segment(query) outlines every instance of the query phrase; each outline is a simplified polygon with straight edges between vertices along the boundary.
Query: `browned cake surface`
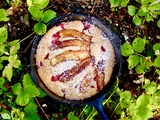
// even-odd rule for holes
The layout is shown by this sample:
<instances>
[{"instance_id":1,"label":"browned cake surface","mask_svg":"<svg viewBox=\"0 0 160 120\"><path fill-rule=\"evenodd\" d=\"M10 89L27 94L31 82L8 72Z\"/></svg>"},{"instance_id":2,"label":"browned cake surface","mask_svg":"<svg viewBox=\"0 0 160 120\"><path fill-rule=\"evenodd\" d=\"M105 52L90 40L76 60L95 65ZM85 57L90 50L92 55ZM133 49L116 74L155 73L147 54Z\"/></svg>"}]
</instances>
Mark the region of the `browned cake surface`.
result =
<instances>
[{"instance_id":1,"label":"browned cake surface","mask_svg":"<svg viewBox=\"0 0 160 120\"><path fill-rule=\"evenodd\" d=\"M88 23L84 23L80 21L74 21L70 22L64 22L59 25L54 27L48 31L40 41L37 49L36 58L36 62L38 69L38 73L41 79L47 87L51 91L59 96L74 100L78 100L90 97L94 95L102 89L108 82L111 76L114 63L114 53L112 45L109 41L97 27Z\"/></svg>"}]
</instances>

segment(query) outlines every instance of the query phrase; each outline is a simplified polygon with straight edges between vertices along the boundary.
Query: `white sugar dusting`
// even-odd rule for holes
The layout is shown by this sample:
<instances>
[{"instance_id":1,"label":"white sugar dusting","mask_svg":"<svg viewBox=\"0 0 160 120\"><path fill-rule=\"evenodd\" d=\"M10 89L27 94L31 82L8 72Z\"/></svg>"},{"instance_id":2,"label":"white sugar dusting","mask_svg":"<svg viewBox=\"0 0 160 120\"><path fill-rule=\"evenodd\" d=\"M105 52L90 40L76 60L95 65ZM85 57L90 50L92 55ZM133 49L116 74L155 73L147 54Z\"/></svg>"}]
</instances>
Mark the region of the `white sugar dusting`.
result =
<instances>
[{"instance_id":1,"label":"white sugar dusting","mask_svg":"<svg viewBox=\"0 0 160 120\"><path fill-rule=\"evenodd\" d=\"M68 46L70 47L66 47L61 49L57 49L53 51L49 51L50 55L49 54L49 59L52 59L53 57L62 53L69 50L80 50L80 47L78 46Z\"/></svg>"},{"instance_id":2,"label":"white sugar dusting","mask_svg":"<svg viewBox=\"0 0 160 120\"><path fill-rule=\"evenodd\" d=\"M66 26L65 25L66 29L74 29L80 31L82 31L84 27L82 22L80 21L73 21L69 22Z\"/></svg>"},{"instance_id":3,"label":"white sugar dusting","mask_svg":"<svg viewBox=\"0 0 160 120\"><path fill-rule=\"evenodd\" d=\"M62 62L53 67L52 70L53 75L57 75L62 73L67 70L70 70L71 69L79 63L79 61L66 61Z\"/></svg>"}]
</instances>

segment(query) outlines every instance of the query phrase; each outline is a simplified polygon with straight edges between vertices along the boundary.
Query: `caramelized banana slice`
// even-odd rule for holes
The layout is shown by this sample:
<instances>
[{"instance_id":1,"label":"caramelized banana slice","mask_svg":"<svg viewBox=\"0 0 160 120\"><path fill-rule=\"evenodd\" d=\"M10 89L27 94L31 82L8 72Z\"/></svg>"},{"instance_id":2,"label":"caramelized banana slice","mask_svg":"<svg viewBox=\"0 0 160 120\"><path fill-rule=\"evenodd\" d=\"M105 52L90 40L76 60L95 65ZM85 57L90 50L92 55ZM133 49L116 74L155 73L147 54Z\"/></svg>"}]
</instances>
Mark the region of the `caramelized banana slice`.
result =
<instances>
[{"instance_id":1,"label":"caramelized banana slice","mask_svg":"<svg viewBox=\"0 0 160 120\"><path fill-rule=\"evenodd\" d=\"M105 74L103 70L102 71L98 69L100 68L96 68L99 66L97 65L94 71L95 77L93 78L95 82L96 80L97 87L97 91L100 91L103 87L105 84L104 80L105 76ZM99 71L98 72L98 70L99 70Z\"/></svg>"},{"instance_id":2,"label":"caramelized banana slice","mask_svg":"<svg viewBox=\"0 0 160 120\"><path fill-rule=\"evenodd\" d=\"M71 60L76 60L80 61L88 57L89 57L89 55L87 51L77 50L70 50L66 51L62 53L57 55L51 59L51 65L54 66L57 64L58 64L64 61Z\"/></svg>"},{"instance_id":3,"label":"caramelized banana slice","mask_svg":"<svg viewBox=\"0 0 160 120\"><path fill-rule=\"evenodd\" d=\"M91 79L92 78L87 78L86 75L80 85L79 90L82 94L83 93L88 89L86 88L90 85Z\"/></svg>"},{"instance_id":4,"label":"caramelized banana slice","mask_svg":"<svg viewBox=\"0 0 160 120\"><path fill-rule=\"evenodd\" d=\"M87 44L84 44L86 43L82 41L77 39L73 39L69 40L61 41L56 41L52 46L52 50L53 50L66 47L71 46L78 46L82 49L80 50L88 50L89 49L89 45L87 48Z\"/></svg>"},{"instance_id":5,"label":"caramelized banana slice","mask_svg":"<svg viewBox=\"0 0 160 120\"><path fill-rule=\"evenodd\" d=\"M105 65L104 67L105 61L103 59L99 61L95 67L94 73L95 75L94 80L96 81L97 87L97 91L100 91L103 87L105 84L105 74L104 69Z\"/></svg>"},{"instance_id":6,"label":"caramelized banana slice","mask_svg":"<svg viewBox=\"0 0 160 120\"><path fill-rule=\"evenodd\" d=\"M96 81L97 87L97 91L99 91L103 88L105 84L104 85L104 80L105 76L104 72L100 72L100 73L97 72L95 77L94 80Z\"/></svg>"},{"instance_id":7,"label":"caramelized banana slice","mask_svg":"<svg viewBox=\"0 0 160 120\"><path fill-rule=\"evenodd\" d=\"M92 61L92 58L90 57L88 58L87 58L83 60L79 63L80 64L74 67L70 70L68 70L62 73L59 77L59 81L64 82L66 82L72 79L75 75L80 73L82 71L88 66L89 66Z\"/></svg>"},{"instance_id":8,"label":"caramelized banana slice","mask_svg":"<svg viewBox=\"0 0 160 120\"><path fill-rule=\"evenodd\" d=\"M92 36L85 35L84 33L77 31L79 30L69 29L64 29L66 30L61 30L59 34L61 36L59 37L66 38L64 37L69 37L80 38L78 37L83 38L81 39L88 41L86 42L90 42L92 38Z\"/></svg>"}]
</instances>

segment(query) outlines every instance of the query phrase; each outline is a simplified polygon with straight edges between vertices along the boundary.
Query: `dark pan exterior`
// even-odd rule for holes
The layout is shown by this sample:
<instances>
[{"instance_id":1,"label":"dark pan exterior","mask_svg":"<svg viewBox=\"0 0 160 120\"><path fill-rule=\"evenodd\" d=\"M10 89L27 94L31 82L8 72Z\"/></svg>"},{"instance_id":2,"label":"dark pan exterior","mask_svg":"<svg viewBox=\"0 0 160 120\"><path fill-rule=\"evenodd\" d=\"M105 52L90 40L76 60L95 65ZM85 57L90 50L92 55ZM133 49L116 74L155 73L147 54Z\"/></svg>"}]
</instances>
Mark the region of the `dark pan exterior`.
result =
<instances>
[{"instance_id":1,"label":"dark pan exterior","mask_svg":"<svg viewBox=\"0 0 160 120\"><path fill-rule=\"evenodd\" d=\"M35 57L37 46L42 37L37 35L34 37L34 41L32 46L30 58L31 70L31 76L34 82L41 88L51 97L55 100L62 103L71 104L82 104L90 102L95 100L105 95L109 88L111 88L111 87L115 81L117 76L119 75L121 67L121 61L120 44L120 40L118 36L114 33L100 20L94 17L89 15L79 14L66 14L68 15L61 16L54 19L47 24L47 30L48 30L53 27L53 26L58 25L62 22L77 20L85 21L95 25L96 26L108 37L110 41L113 46L115 54L115 63L113 71L111 78L106 86L100 91L95 95L89 98L82 100L70 100L60 97L56 95L47 88L43 83L38 74L36 66Z\"/></svg>"}]
</instances>

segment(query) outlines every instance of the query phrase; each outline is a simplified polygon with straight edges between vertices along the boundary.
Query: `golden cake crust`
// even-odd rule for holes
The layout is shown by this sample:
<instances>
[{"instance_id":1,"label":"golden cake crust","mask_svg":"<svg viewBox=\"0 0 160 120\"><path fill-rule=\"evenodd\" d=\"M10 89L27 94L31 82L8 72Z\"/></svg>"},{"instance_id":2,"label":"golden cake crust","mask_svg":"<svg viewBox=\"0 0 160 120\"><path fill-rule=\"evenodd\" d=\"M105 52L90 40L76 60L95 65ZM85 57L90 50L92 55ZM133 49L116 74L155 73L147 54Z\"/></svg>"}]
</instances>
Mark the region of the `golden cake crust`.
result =
<instances>
[{"instance_id":1,"label":"golden cake crust","mask_svg":"<svg viewBox=\"0 0 160 120\"><path fill-rule=\"evenodd\" d=\"M43 36L38 45L36 53L36 60L37 70L39 75L41 79L48 89L60 97L64 97L71 100L78 100L87 98L92 96L99 92L108 82L111 76L114 65L115 59L113 47L108 39L96 26L86 22L82 22L77 20L78 21L64 22L52 28Z\"/></svg>"}]
</instances>

